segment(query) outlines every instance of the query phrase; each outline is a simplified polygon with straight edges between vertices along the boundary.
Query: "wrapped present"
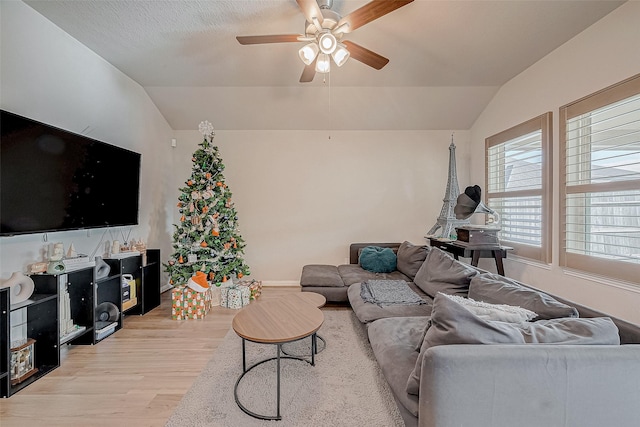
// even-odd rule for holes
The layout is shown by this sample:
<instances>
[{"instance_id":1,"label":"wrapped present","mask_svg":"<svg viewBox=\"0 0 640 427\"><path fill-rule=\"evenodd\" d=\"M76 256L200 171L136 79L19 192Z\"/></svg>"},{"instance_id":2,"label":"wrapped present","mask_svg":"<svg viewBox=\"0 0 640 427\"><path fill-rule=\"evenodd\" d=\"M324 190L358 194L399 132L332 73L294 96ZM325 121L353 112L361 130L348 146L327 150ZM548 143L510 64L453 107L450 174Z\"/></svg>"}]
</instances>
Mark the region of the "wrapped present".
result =
<instances>
[{"instance_id":1,"label":"wrapped present","mask_svg":"<svg viewBox=\"0 0 640 427\"><path fill-rule=\"evenodd\" d=\"M250 291L250 300L254 300L258 298L261 294L262 288L262 281L251 279L253 280L249 280L239 281L237 284L239 287L242 286L248 287Z\"/></svg>"},{"instance_id":2,"label":"wrapped present","mask_svg":"<svg viewBox=\"0 0 640 427\"><path fill-rule=\"evenodd\" d=\"M243 287L234 286L230 287L220 288L221 294L221 301L220 306L233 309L239 309L249 304L250 300L250 291L248 287Z\"/></svg>"},{"instance_id":3,"label":"wrapped present","mask_svg":"<svg viewBox=\"0 0 640 427\"><path fill-rule=\"evenodd\" d=\"M172 319L176 320L193 319L203 319L212 306L212 293L210 288L204 292L198 292L186 286L182 285L172 289Z\"/></svg>"}]
</instances>

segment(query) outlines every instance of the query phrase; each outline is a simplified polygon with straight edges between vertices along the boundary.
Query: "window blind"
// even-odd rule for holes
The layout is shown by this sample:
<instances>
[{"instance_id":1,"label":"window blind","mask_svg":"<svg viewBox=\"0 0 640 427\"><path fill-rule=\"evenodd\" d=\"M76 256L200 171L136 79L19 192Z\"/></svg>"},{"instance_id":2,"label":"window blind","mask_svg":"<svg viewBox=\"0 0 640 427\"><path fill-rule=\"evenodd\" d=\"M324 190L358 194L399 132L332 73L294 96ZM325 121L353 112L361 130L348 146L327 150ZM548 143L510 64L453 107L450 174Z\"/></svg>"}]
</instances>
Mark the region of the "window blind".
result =
<instances>
[{"instance_id":1,"label":"window blind","mask_svg":"<svg viewBox=\"0 0 640 427\"><path fill-rule=\"evenodd\" d=\"M565 266L637 283L640 272L640 75L627 81L561 109L563 149L562 176L564 192L563 215L564 246L561 255L561 260Z\"/></svg>"},{"instance_id":2,"label":"window blind","mask_svg":"<svg viewBox=\"0 0 640 427\"><path fill-rule=\"evenodd\" d=\"M549 212L551 201L549 196L550 176L550 150L549 146L551 119L551 113L547 113L487 139L486 144L486 173L487 205L501 214L501 225L500 238L503 243L516 247L516 254L548 262L550 253L548 234L550 230L550 217Z\"/></svg>"}]
</instances>

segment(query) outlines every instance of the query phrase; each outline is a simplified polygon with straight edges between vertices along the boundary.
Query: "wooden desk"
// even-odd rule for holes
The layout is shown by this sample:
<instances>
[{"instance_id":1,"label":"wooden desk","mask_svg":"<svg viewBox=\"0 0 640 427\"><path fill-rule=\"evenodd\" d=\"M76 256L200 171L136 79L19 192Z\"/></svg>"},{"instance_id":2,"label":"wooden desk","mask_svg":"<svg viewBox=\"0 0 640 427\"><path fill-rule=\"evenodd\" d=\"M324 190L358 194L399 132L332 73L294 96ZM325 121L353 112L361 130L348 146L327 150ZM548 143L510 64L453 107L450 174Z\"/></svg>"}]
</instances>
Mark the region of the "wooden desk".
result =
<instances>
[{"instance_id":1,"label":"wooden desk","mask_svg":"<svg viewBox=\"0 0 640 427\"><path fill-rule=\"evenodd\" d=\"M471 258L471 265L477 267L480 258L492 258L495 260L497 273L504 276L503 258L507 258L507 251L514 249L506 246L470 246L464 242L441 240L437 238L428 237L431 246L439 248L452 254L457 261L460 256L466 258Z\"/></svg>"}]
</instances>

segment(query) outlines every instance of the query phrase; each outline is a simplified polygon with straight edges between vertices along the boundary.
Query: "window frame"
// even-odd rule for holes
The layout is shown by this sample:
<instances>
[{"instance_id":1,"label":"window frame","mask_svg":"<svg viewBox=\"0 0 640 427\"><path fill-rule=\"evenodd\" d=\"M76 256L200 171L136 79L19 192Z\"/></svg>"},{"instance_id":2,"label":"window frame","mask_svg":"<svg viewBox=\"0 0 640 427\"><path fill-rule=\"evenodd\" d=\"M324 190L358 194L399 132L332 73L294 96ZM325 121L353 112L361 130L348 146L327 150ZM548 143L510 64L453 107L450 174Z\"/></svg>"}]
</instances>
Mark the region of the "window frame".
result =
<instances>
[{"instance_id":1,"label":"window frame","mask_svg":"<svg viewBox=\"0 0 640 427\"><path fill-rule=\"evenodd\" d=\"M562 267L617 280L621 280L632 283L637 283L640 272L640 265L632 263L588 255L567 252L567 195L608 191L636 190L640 184L640 180L633 180L610 183L600 183L584 184L567 186L567 121L571 119L625 99L640 93L640 73L630 78L560 107L559 112L559 128L560 168L559 178L560 216L560 236L559 265Z\"/></svg>"},{"instance_id":2,"label":"window frame","mask_svg":"<svg viewBox=\"0 0 640 427\"><path fill-rule=\"evenodd\" d=\"M501 239L506 245L514 248L514 254L518 256L549 264L551 263L552 249L552 211L553 207L552 188L553 181L552 168L553 157L552 136L552 112L549 111L485 139L485 190L485 203L491 198L508 198L528 196L541 196L541 243L540 247ZM494 192L489 192L489 178L491 172L489 168L489 152L490 148L537 131L541 131L541 189L537 189Z\"/></svg>"}]
</instances>

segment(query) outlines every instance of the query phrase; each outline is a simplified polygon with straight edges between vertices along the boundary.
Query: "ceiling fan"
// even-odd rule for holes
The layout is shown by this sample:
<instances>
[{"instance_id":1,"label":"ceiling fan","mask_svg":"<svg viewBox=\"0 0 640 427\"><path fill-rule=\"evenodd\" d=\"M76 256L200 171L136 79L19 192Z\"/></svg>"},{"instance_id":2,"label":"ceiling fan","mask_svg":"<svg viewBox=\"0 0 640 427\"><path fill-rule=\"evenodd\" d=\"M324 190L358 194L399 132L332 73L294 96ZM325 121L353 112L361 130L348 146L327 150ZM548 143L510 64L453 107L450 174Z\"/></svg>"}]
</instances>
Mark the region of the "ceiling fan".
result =
<instances>
[{"instance_id":1,"label":"ceiling fan","mask_svg":"<svg viewBox=\"0 0 640 427\"><path fill-rule=\"evenodd\" d=\"M305 66L299 82L311 82L316 73L329 73L331 65L331 59L340 68L350 57L378 70L384 67L390 60L351 41L341 39L344 35L413 1L414 0L373 0L358 9L343 17L331 9L334 0L296 0L306 20L305 34L262 35L254 36L236 36L238 42L243 45L294 42L307 42L299 51L299 55Z\"/></svg>"}]
</instances>

